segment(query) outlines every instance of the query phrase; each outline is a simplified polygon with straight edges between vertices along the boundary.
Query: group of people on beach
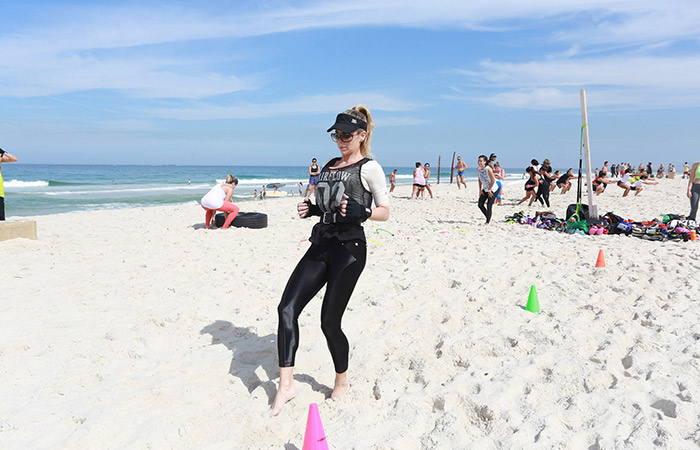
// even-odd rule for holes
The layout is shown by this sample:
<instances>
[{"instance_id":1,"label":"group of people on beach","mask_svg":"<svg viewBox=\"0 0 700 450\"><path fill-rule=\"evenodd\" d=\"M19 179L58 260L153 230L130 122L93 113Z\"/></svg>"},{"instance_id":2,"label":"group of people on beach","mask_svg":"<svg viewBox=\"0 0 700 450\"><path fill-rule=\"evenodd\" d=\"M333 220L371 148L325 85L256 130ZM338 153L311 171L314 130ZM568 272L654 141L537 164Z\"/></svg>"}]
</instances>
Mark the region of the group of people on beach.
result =
<instances>
[{"instance_id":1,"label":"group of people on beach","mask_svg":"<svg viewBox=\"0 0 700 450\"><path fill-rule=\"evenodd\" d=\"M639 164L636 169L636 173L646 172L647 177L660 179L665 178L674 178L676 172L675 165L670 163L665 167L661 162L654 173L652 162L648 162L646 166L642 163ZM605 161L603 166L600 171L596 168L594 172L596 177L598 176L600 172L605 172L612 177L619 177L626 172L630 173L635 172L634 168L629 162L613 163L611 166L608 161ZM682 178L689 178L690 167L686 161L684 164L684 172Z\"/></svg>"},{"instance_id":2,"label":"group of people on beach","mask_svg":"<svg viewBox=\"0 0 700 450\"><path fill-rule=\"evenodd\" d=\"M549 194L557 188L561 188L561 194L566 194L572 187L571 181L578 178L570 167L563 175L558 171L552 172L550 160L545 159L541 165L533 158L524 175L527 179L525 185L525 196L517 203L518 205L529 200L528 206L537 201L550 208ZM596 169L592 184L593 192L597 195L603 194L609 184L615 184L623 190L622 196L626 197L631 191L635 191L635 196L639 195L645 185L653 185L658 184L658 178L654 179L653 175L649 174L647 169L641 163L637 171L629 164L622 163L610 165L606 160L601 170Z\"/></svg>"},{"instance_id":3,"label":"group of people on beach","mask_svg":"<svg viewBox=\"0 0 700 450\"><path fill-rule=\"evenodd\" d=\"M341 326L343 316L366 262L367 252L363 224L366 220L385 221L390 217L389 199L384 171L379 163L371 158L370 143L374 126L370 111L362 104L337 114L334 124L327 130L340 155L320 167L314 157L309 168L310 183L305 198L295 206L300 219L317 217L309 239L311 244L292 272L282 293L277 310L278 329L277 346L280 371L279 386L270 410L270 416L278 415L285 404L297 394L293 376L296 354L300 343L299 318L303 310L322 288L326 286L321 309L321 326L333 361L335 377L331 398L341 398L351 389L348 374L350 346ZM557 186L565 193L571 189L572 168L562 175L552 171L549 159L540 164L534 159L527 169L526 196L520 202L537 200L549 206L549 193ZM478 156L477 174L479 193L478 205L489 224L493 205L500 199L506 174L495 154ZM229 173L223 183L215 185L200 200L205 213L205 224L208 229L213 224L216 211L224 211L225 217L223 228L228 228L239 212L239 208L231 201L239 180ZM635 171L627 164L608 166L607 161L593 183L598 194L602 193L608 184L616 183L625 190L624 197L632 190L641 191L641 184L649 184L651 176L644 168ZM687 195L691 204L689 219L695 220L700 200L700 162L683 170L688 177ZM429 191L430 165L415 164L412 199ZM4 220L4 196L1 163L15 162L18 158L0 148L0 220ZM459 185L465 186L464 173L467 167L459 157L456 167ZM390 174L391 192L395 189L397 169ZM609 171L611 177L620 176L619 180L607 179ZM308 197L314 194L313 201Z\"/></svg>"},{"instance_id":4,"label":"group of people on beach","mask_svg":"<svg viewBox=\"0 0 700 450\"><path fill-rule=\"evenodd\" d=\"M647 173L646 168L637 173L630 167L619 169L618 179L609 179L607 170L604 167L597 175L592 182L593 189L596 195L602 194L605 190L608 184L615 184L624 190L622 197L626 197L630 191L635 191L635 196L639 195L643 189L644 185L653 185L658 184L658 180L652 179L654 178Z\"/></svg>"},{"instance_id":5,"label":"group of people on beach","mask_svg":"<svg viewBox=\"0 0 700 450\"><path fill-rule=\"evenodd\" d=\"M297 206L298 215L301 219L317 216L318 220L311 231L310 246L290 275L277 309L278 321L277 345L280 371L279 387L270 409L270 416L278 415L285 404L297 394L293 374L300 339L298 320L303 310L325 284L326 288L321 309L321 326L334 364L335 378L331 398L341 398L351 389L348 375L349 343L341 327L342 318L366 262L366 238L362 224L367 220L386 221L389 217L389 199L383 169L375 160L370 159L370 140L374 126L370 111L360 104L337 115L335 122L328 130L341 155L330 160L321 168L313 158L309 171L310 178L306 196ZM552 170L550 161L546 158L541 165L534 158L526 170L525 197L518 203L538 201L550 207L549 194L558 186L563 194L570 190L575 177L571 168L563 174ZM495 154L478 156L476 169L479 191L478 206L489 225L493 206L501 197L506 172L500 165ZM625 190L624 197L633 189L639 194L642 185L653 182L644 168L636 173L626 164L608 166L607 161L594 179L593 185L597 194L602 193L608 184L616 183ZM238 180L230 174L224 183L213 188L202 198L202 206L206 211L205 221L208 227L216 210L224 211L227 215L223 228L227 228L239 210L230 201ZM426 189L432 198L430 164L415 163L411 200L424 196ZM689 171L688 196L691 200L691 219L695 219L700 199L700 164L696 163ZM458 185L466 187L464 172L468 166L459 157L456 165ZM396 187L396 169L389 176L391 193ZM608 178L608 174L621 177L617 180ZM314 202L308 197L315 193Z\"/></svg>"}]
</instances>

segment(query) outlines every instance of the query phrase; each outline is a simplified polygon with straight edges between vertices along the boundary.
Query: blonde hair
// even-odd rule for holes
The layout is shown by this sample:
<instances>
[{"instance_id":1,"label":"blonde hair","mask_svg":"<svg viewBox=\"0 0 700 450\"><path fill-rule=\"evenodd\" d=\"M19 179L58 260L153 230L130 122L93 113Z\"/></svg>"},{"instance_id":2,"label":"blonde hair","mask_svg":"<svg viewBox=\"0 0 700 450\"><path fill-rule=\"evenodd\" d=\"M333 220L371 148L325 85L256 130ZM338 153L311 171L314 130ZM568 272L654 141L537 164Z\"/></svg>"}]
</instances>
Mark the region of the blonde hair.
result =
<instances>
[{"instance_id":1,"label":"blonde hair","mask_svg":"<svg viewBox=\"0 0 700 450\"><path fill-rule=\"evenodd\" d=\"M362 120L367 123L366 137L360 144L360 150L363 157L368 157L372 156L370 144L372 133L374 126L370 112L366 106L362 105L358 105L343 112L347 114Z\"/></svg>"},{"instance_id":2,"label":"blonde hair","mask_svg":"<svg viewBox=\"0 0 700 450\"><path fill-rule=\"evenodd\" d=\"M232 174L228 174L226 178L226 184L233 184L237 185L238 183L238 179L234 176Z\"/></svg>"}]
</instances>

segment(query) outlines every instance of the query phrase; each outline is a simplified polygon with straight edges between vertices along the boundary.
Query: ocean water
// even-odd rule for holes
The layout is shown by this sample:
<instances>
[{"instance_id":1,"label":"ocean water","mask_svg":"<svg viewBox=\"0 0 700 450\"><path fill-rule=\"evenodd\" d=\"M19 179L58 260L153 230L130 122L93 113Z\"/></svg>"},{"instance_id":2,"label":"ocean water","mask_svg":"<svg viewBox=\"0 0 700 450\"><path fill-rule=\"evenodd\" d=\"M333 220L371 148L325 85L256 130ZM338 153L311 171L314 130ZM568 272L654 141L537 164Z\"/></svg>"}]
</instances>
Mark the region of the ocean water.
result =
<instances>
[{"instance_id":1,"label":"ocean water","mask_svg":"<svg viewBox=\"0 0 700 450\"><path fill-rule=\"evenodd\" d=\"M183 166L169 165L155 166L133 165L52 165L8 163L2 165L5 190L5 208L7 217L52 214L66 212L193 203L197 204L201 198L212 186L223 181L229 172L239 178L239 184L235 190L233 202L255 201L254 193L262 191L262 186L274 183L284 185L279 189L289 195L298 195L300 181L306 187L308 180L308 166L291 167L269 166ZM388 179L390 170L397 169L397 184L402 185L411 184L413 167L384 167ZM441 183L449 183L450 171L443 168L440 175ZM523 171L519 169L506 170L510 178L519 179ZM471 166L467 171L467 180L476 181L476 172ZM431 184L437 183L437 172L433 170ZM269 195L266 200L275 201Z\"/></svg>"}]
</instances>

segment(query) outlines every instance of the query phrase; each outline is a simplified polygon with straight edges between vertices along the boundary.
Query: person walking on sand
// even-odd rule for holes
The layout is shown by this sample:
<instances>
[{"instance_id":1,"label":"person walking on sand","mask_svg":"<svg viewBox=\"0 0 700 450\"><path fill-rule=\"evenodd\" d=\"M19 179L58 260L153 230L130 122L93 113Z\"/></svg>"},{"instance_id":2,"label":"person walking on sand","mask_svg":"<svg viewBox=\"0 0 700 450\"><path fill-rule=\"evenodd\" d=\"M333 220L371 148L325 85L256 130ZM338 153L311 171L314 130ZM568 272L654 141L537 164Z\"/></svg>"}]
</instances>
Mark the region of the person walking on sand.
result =
<instances>
[{"instance_id":1,"label":"person walking on sand","mask_svg":"<svg viewBox=\"0 0 700 450\"><path fill-rule=\"evenodd\" d=\"M317 187L318 181L318 176L320 172L320 169L317 163L317 159L312 157L312 164L308 167L309 176L309 180L307 189L306 196L309 197L314 193Z\"/></svg>"},{"instance_id":2,"label":"person walking on sand","mask_svg":"<svg viewBox=\"0 0 700 450\"><path fill-rule=\"evenodd\" d=\"M216 211L224 211L226 218L222 228L227 229L235 218L239 211L239 207L231 202L234 190L238 183L238 179L232 175L228 174L224 184L216 185L206 194L201 198L201 207L206 210L205 223L207 229L214 224Z\"/></svg>"},{"instance_id":3,"label":"person walking on sand","mask_svg":"<svg viewBox=\"0 0 700 450\"><path fill-rule=\"evenodd\" d=\"M422 194L425 188L425 179L424 172L419 161L415 163L415 168L413 172L413 187L411 199L418 198L419 194Z\"/></svg>"},{"instance_id":4,"label":"person walking on sand","mask_svg":"<svg viewBox=\"0 0 700 450\"><path fill-rule=\"evenodd\" d=\"M477 170L479 189L479 197L478 204L479 208L486 218L485 226L489 224L492 216L492 208L498 192L499 190L492 168L488 165L489 161L485 155L480 155L478 159L478 166Z\"/></svg>"},{"instance_id":5,"label":"person walking on sand","mask_svg":"<svg viewBox=\"0 0 700 450\"><path fill-rule=\"evenodd\" d=\"M353 290L364 268L366 259L366 240L362 223L367 220L386 221L389 217L389 197L386 191L386 178L381 165L370 158L370 141L374 126L370 112L365 106L359 105L337 115L335 123L328 129L342 156L331 159L321 170L314 204L307 198L296 206L300 218L320 216L319 222L314 225L310 239L311 245L289 278L278 307L278 346L280 373L279 387L270 411L271 416L278 415L286 402L292 399L297 393L293 380L296 352L300 341L298 319L302 311L325 284L326 288L321 309L321 325L334 364L335 380L331 398L341 398L351 389L348 377L349 343L341 328L341 321Z\"/></svg>"},{"instance_id":6,"label":"person walking on sand","mask_svg":"<svg viewBox=\"0 0 700 450\"><path fill-rule=\"evenodd\" d=\"M687 196L690 200L690 212L687 218L695 222L698 208L698 203L700 199L700 163L697 162L693 164L689 174L689 180L687 190Z\"/></svg>"},{"instance_id":7,"label":"person walking on sand","mask_svg":"<svg viewBox=\"0 0 700 450\"><path fill-rule=\"evenodd\" d=\"M434 198L433 195L432 191L429 184L429 179L431 175L430 166L430 164L426 162L423 169L424 170L425 188L422 193L422 198L424 198L424 193L426 189L429 193L431 199Z\"/></svg>"},{"instance_id":8,"label":"person walking on sand","mask_svg":"<svg viewBox=\"0 0 700 450\"><path fill-rule=\"evenodd\" d=\"M690 178L690 168L687 161L684 164L684 172L682 178L682 179L689 178Z\"/></svg>"},{"instance_id":9,"label":"person walking on sand","mask_svg":"<svg viewBox=\"0 0 700 450\"><path fill-rule=\"evenodd\" d=\"M5 221L5 215L4 196L5 198L4 189L4 181L2 175L2 163L6 163L17 162L18 159L13 155L11 153L7 152L0 148L0 221Z\"/></svg>"},{"instance_id":10,"label":"person walking on sand","mask_svg":"<svg viewBox=\"0 0 700 450\"><path fill-rule=\"evenodd\" d=\"M454 168L455 169L457 170L457 183L458 189L461 189L460 184L464 185L464 186L466 190L466 184L464 180L464 171L468 168L465 162L461 160L461 156L457 156L457 163Z\"/></svg>"},{"instance_id":11,"label":"person walking on sand","mask_svg":"<svg viewBox=\"0 0 700 450\"><path fill-rule=\"evenodd\" d=\"M397 169L395 169L390 173L389 177L390 187L390 191L388 192L392 193L394 190L396 186L396 177Z\"/></svg>"}]
</instances>

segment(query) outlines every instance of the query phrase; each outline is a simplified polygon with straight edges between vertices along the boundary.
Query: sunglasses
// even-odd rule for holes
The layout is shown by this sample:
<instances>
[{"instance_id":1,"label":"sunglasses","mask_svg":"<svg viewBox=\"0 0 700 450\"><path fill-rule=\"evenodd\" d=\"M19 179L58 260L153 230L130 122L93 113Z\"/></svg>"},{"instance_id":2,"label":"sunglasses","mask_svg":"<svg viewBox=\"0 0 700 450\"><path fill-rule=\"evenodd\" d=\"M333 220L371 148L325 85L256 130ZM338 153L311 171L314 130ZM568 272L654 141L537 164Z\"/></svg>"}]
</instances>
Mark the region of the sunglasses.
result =
<instances>
[{"instance_id":1,"label":"sunglasses","mask_svg":"<svg viewBox=\"0 0 700 450\"><path fill-rule=\"evenodd\" d=\"M346 143L352 141L353 137L360 133L343 133L335 132L330 134L331 139L335 142L341 141Z\"/></svg>"}]
</instances>

